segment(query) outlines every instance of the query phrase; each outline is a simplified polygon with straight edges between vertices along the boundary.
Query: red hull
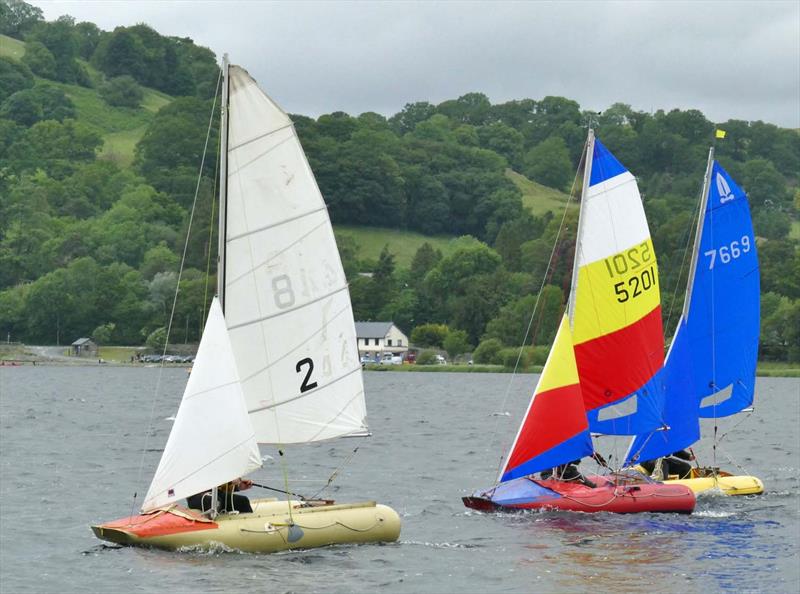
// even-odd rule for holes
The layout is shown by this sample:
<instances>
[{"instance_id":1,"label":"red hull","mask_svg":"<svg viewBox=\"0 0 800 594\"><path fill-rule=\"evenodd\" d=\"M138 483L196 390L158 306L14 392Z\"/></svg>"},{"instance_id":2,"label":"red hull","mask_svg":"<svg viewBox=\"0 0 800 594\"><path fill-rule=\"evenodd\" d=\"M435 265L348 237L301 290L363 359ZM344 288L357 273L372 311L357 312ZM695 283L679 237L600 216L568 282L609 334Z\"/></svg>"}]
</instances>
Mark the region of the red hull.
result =
<instances>
[{"instance_id":1,"label":"red hull","mask_svg":"<svg viewBox=\"0 0 800 594\"><path fill-rule=\"evenodd\" d=\"M646 512L691 513L697 503L693 492L686 486L647 482L626 481L617 483L605 476L589 476L590 480L597 484L597 488L590 488L580 484L553 480L536 480L525 477L508 483L520 481L516 487L512 486L513 494L504 498L498 495L499 487L494 491L463 498L465 506L482 511L520 510L535 509L587 512L635 513ZM530 496L526 496L525 490L526 485L532 489Z\"/></svg>"}]
</instances>

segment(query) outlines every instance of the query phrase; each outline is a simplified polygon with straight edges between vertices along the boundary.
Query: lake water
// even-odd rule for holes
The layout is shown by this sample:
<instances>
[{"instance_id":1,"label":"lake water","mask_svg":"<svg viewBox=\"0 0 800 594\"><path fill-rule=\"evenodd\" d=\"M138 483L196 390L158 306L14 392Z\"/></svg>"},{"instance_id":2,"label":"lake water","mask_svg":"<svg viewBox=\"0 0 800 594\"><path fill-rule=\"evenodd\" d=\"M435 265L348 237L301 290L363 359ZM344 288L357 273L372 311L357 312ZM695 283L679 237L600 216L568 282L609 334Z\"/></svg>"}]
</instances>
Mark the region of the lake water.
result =
<instances>
[{"instance_id":1,"label":"lake water","mask_svg":"<svg viewBox=\"0 0 800 594\"><path fill-rule=\"evenodd\" d=\"M718 591L797 592L800 587L798 556L800 533L800 379L759 378L755 414L720 421L720 435L739 423L722 441L717 462L731 469L725 455L765 482L766 495L742 498L702 497L693 516L642 514L625 516L565 513L485 514L464 509L459 498L493 482L500 456L515 432L536 376L480 374L367 372L365 376L372 439L350 440L289 449L286 457L291 489L313 495L358 444L359 450L325 494L342 501L373 499L396 508L404 522L399 543L386 545L341 546L271 555L228 553L179 553L105 546L93 537L88 525L129 515L134 492L146 492L187 378L186 370L95 366L79 367L0 367L0 592L372 592L517 592L546 591L705 592ZM284 484L278 462L270 461L252 478L278 487ZM622 455L621 445L600 442L603 454ZM707 441L695 448L702 461L711 462ZM143 453L150 418L154 422ZM153 398L160 377L159 398Z\"/></svg>"}]
</instances>

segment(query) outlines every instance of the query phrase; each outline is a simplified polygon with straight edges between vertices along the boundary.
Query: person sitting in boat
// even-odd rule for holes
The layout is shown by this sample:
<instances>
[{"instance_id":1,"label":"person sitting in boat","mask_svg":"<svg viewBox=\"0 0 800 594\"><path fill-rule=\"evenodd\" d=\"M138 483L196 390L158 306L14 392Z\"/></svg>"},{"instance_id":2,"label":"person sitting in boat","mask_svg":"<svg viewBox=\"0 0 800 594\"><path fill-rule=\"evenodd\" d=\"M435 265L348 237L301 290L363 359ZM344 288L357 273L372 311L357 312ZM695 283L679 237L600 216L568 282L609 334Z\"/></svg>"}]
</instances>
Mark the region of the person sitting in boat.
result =
<instances>
[{"instance_id":1,"label":"person sitting in boat","mask_svg":"<svg viewBox=\"0 0 800 594\"><path fill-rule=\"evenodd\" d=\"M595 488L597 485L582 475L578 469L578 465L581 460L579 459L566 464L558 466L552 469L543 470L540 474L541 479L553 478L557 480L573 482L577 482L591 488Z\"/></svg>"},{"instance_id":2,"label":"person sitting in boat","mask_svg":"<svg viewBox=\"0 0 800 594\"><path fill-rule=\"evenodd\" d=\"M237 491L242 491L250 488L254 484L251 480L244 478L239 478L218 487L218 498L217 511L221 513L234 511L242 513L252 513L253 511L248 497L234 493ZM212 492L210 490L193 495L187 498L187 504L189 508L199 510L205 513L211 509L212 497Z\"/></svg>"},{"instance_id":3,"label":"person sitting in boat","mask_svg":"<svg viewBox=\"0 0 800 594\"><path fill-rule=\"evenodd\" d=\"M686 450L681 450L672 453L668 456L661 459L661 473L665 480L672 475L677 475L680 479L690 478L691 470L691 461L695 460L694 455ZM653 474L658 459L639 463L648 473Z\"/></svg>"}]
</instances>

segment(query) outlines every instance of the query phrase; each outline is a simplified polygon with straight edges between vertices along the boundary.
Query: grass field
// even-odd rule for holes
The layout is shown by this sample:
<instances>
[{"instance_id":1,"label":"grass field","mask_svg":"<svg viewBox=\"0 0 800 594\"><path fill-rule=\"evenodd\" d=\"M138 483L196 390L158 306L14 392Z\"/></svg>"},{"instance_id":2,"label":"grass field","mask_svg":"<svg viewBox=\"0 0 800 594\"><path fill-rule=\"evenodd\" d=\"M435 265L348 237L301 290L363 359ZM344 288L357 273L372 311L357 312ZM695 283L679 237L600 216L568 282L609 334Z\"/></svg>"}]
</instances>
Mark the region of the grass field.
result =
<instances>
[{"instance_id":1,"label":"grass field","mask_svg":"<svg viewBox=\"0 0 800 594\"><path fill-rule=\"evenodd\" d=\"M772 361L764 362L763 361L758 363L757 368L757 375L764 377L800 377L800 363L796 363L776 362Z\"/></svg>"},{"instance_id":2,"label":"grass field","mask_svg":"<svg viewBox=\"0 0 800 594\"><path fill-rule=\"evenodd\" d=\"M4 35L0 34L0 56L9 57L15 60L21 59L25 52L25 46L24 42L12 38Z\"/></svg>"},{"instance_id":3,"label":"grass field","mask_svg":"<svg viewBox=\"0 0 800 594\"><path fill-rule=\"evenodd\" d=\"M792 221L789 236L792 239L796 240L800 240L800 221Z\"/></svg>"},{"instance_id":4,"label":"grass field","mask_svg":"<svg viewBox=\"0 0 800 594\"><path fill-rule=\"evenodd\" d=\"M398 267L405 268L409 267L418 248L426 242L430 243L434 249L439 249L444 256L454 251L454 236L440 236L432 237L413 232L393 229L370 227L357 227L345 225L335 225L334 228L337 236L350 236L357 242L360 259L371 259L376 261L385 245L389 245L389 251L395 255L395 262Z\"/></svg>"},{"instance_id":5,"label":"grass field","mask_svg":"<svg viewBox=\"0 0 800 594\"><path fill-rule=\"evenodd\" d=\"M540 216L549 211L558 214L562 212L570 196L558 190L541 185L510 169L506 169L506 175L518 188L522 193L523 205L531 211L535 216ZM573 199L569 208L577 208L577 201Z\"/></svg>"}]
</instances>

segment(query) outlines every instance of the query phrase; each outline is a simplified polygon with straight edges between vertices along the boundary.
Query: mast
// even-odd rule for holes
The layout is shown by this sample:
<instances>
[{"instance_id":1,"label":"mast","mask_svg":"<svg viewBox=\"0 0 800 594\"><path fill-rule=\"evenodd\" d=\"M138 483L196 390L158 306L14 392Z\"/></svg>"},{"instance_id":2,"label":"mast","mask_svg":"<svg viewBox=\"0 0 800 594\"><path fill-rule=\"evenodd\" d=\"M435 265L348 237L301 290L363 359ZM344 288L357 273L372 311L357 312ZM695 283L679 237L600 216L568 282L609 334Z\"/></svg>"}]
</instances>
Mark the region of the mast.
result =
<instances>
[{"instance_id":1,"label":"mast","mask_svg":"<svg viewBox=\"0 0 800 594\"><path fill-rule=\"evenodd\" d=\"M220 175L218 249L217 276L217 293L223 312L225 311L225 296L226 250L227 188L228 179L227 164L229 116L229 67L228 55L224 53L222 62L223 78L221 112L220 150L219 167Z\"/></svg>"},{"instance_id":2,"label":"mast","mask_svg":"<svg viewBox=\"0 0 800 594\"><path fill-rule=\"evenodd\" d=\"M577 233L574 254L573 268L568 305L568 314L571 328L574 322L574 312L577 290L577 282L578 278L580 245L582 234L584 206L586 195L591 177L592 159L594 151L594 131L590 128L588 131L583 181L581 192L581 200L579 209Z\"/></svg>"},{"instance_id":3,"label":"mast","mask_svg":"<svg viewBox=\"0 0 800 594\"><path fill-rule=\"evenodd\" d=\"M712 146L709 151L706 173L705 173L695 238L690 266L685 299L683 306L682 316L685 322L688 318L692 291L696 272L696 268L699 255L699 249L702 236L705 215L710 187L710 181L714 155L714 147Z\"/></svg>"}]
</instances>

